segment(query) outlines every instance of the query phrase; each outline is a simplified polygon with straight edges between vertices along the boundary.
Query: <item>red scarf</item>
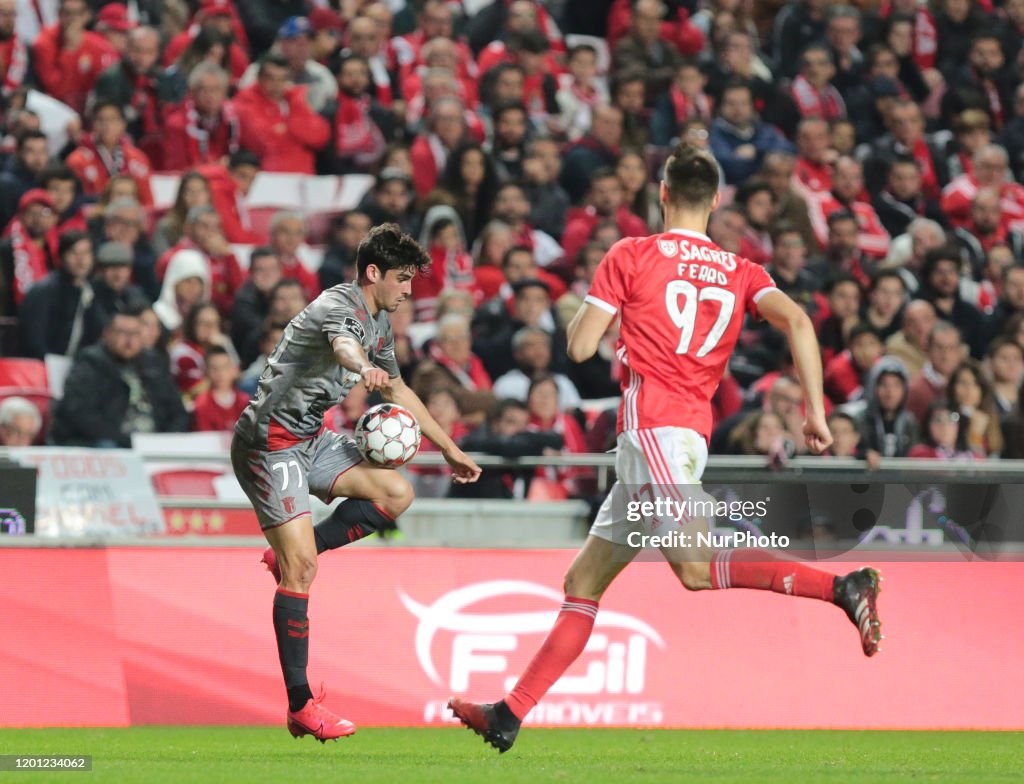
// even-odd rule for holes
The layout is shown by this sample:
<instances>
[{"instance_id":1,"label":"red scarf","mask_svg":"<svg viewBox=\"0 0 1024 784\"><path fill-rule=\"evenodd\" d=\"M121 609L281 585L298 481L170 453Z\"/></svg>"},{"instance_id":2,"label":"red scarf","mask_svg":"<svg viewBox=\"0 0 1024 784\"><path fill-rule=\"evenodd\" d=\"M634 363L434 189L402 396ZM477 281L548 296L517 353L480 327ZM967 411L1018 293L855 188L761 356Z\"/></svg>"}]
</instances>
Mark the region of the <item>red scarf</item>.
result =
<instances>
[{"instance_id":1,"label":"red scarf","mask_svg":"<svg viewBox=\"0 0 1024 784\"><path fill-rule=\"evenodd\" d=\"M26 75L28 64L27 49L16 33L8 39L0 42L0 68L3 72L2 94L6 96L22 85Z\"/></svg>"},{"instance_id":2,"label":"red scarf","mask_svg":"<svg viewBox=\"0 0 1024 784\"><path fill-rule=\"evenodd\" d=\"M157 83L154 77L144 74L139 74L134 77L133 91L131 97L130 104L136 116L141 119L143 135L160 133L160 124L158 118Z\"/></svg>"},{"instance_id":3,"label":"red scarf","mask_svg":"<svg viewBox=\"0 0 1024 784\"><path fill-rule=\"evenodd\" d=\"M47 275L49 265L45 245L41 247L33 241L19 219L15 219L10 223L9 230L13 253L14 293L15 304L20 304L28 290L34 283Z\"/></svg>"},{"instance_id":4,"label":"red scarf","mask_svg":"<svg viewBox=\"0 0 1024 784\"><path fill-rule=\"evenodd\" d=\"M700 93L695 101L691 102L689 98L676 86L672 84L669 95L674 107L677 125L680 126L687 121L694 118L700 119L710 124L712 117L712 101L704 93Z\"/></svg>"},{"instance_id":5,"label":"red scarf","mask_svg":"<svg viewBox=\"0 0 1024 784\"><path fill-rule=\"evenodd\" d=\"M336 152L339 158L352 158L357 166L368 166L380 159L386 147L386 141L377 125L370 117L370 98L365 95L355 98L339 92L338 107L335 120Z\"/></svg>"},{"instance_id":6,"label":"red scarf","mask_svg":"<svg viewBox=\"0 0 1024 784\"><path fill-rule=\"evenodd\" d=\"M490 390L492 386L491 380L479 358L471 354L465 367L457 364L450 358L443 354L436 343L431 343L428 353L433 360L446 369L455 377L463 388L474 391L479 390Z\"/></svg>"},{"instance_id":7,"label":"red scarf","mask_svg":"<svg viewBox=\"0 0 1024 784\"><path fill-rule=\"evenodd\" d=\"M80 145L91 151L102 164L110 177L121 175L132 176L128 169L124 148L125 143L129 141L127 136L123 136L118 142L113 151L108 151L106 147L100 144L92 133L83 135Z\"/></svg>"},{"instance_id":8,"label":"red scarf","mask_svg":"<svg viewBox=\"0 0 1024 784\"><path fill-rule=\"evenodd\" d=\"M224 102L221 112L212 128L206 126L190 95L185 101L186 121L186 134L188 138L190 160L200 163L219 163L219 156L210 156L211 136L221 136L226 128L227 135L226 148L229 155L239 150L240 126L233 104L229 101Z\"/></svg>"},{"instance_id":9,"label":"red scarf","mask_svg":"<svg viewBox=\"0 0 1024 784\"><path fill-rule=\"evenodd\" d=\"M931 153L926 140L922 137L915 142L911 152L914 159L920 167L922 178L922 191L929 199L938 199L941 190L932 159Z\"/></svg>"}]
</instances>

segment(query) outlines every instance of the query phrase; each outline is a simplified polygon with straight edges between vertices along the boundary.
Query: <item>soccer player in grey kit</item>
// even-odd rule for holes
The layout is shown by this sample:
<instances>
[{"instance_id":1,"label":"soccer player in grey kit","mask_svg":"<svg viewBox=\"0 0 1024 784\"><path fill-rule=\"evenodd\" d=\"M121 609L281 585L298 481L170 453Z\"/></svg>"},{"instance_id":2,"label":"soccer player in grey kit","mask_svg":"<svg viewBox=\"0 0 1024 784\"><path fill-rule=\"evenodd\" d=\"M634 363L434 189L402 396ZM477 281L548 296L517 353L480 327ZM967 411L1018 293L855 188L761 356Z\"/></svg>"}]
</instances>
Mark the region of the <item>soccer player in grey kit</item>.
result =
<instances>
[{"instance_id":1,"label":"soccer player in grey kit","mask_svg":"<svg viewBox=\"0 0 1024 784\"><path fill-rule=\"evenodd\" d=\"M413 500L413 490L402 474L364 462L351 438L322 429L324 413L358 383L409 410L418 421L423 434L440 447L457 483L476 482L482 470L441 429L416 394L402 382L395 358L393 333L387 316L411 295L411 279L431 261L416 241L392 223L374 227L356 250L358 281L329 288L289 323L260 378L257 394L239 418L231 447L232 466L270 545L263 560L279 582L273 605L273 620L288 699L287 726L295 738L310 734L323 742L355 733L355 726L322 705L323 693L314 698L306 674L309 641L308 594L317 570L317 555L378 531L393 528L395 520ZM327 503L338 497L347 499L314 528L310 511L310 492Z\"/></svg>"}]
</instances>

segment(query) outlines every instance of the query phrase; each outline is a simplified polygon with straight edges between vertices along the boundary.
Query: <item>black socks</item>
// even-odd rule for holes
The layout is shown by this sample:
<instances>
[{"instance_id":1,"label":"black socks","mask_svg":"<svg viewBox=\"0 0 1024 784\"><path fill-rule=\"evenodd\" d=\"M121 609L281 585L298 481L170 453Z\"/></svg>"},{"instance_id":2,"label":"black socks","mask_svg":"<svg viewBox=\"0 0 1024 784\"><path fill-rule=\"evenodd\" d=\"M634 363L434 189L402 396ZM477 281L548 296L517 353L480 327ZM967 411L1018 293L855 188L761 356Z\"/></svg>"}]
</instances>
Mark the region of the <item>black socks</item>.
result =
<instances>
[{"instance_id":1,"label":"black socks","mask_svg":"<svg viewBox=\"0 0 1024 784\"><path fill-rule=\"evenodd\" d=\"M350 498L341 503L329 516L314 527L314 535L318 554L330 550L338 548L370 535L376 531L388 531L396 528L395 521L371 502L360 499Z\"/></svg>"},{"instance_id":2,"label":"black socks","mask_svg":"<svg viewBox=\"0 0 1024 784\"><path fill-rule=\"evenodd\" d=\"M308 603L308 595L295 593L278 589L275 595L273 607L273 619L281 665L289 701L289 711L299 711L312 696L307 678L309 625L307 613Z\"/></svg>"}]
</instances>

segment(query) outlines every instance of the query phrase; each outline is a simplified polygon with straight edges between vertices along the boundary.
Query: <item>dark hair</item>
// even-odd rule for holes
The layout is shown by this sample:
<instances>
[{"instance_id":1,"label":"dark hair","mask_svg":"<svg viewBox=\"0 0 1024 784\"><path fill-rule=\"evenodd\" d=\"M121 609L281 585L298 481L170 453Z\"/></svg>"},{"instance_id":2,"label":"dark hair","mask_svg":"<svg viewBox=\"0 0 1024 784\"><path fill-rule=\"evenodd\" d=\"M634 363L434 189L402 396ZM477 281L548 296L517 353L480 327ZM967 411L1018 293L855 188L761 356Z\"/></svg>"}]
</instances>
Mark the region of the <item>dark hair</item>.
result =
<instances>
[{"instance_id":1,"label":"dark hair","mask_svg":"<svg viewBox=\"0 0 1024 784\"><path fill-rule=\"evenodd\" d=\"M525 403L519 400L511 398L507 398L499 400L491 415L491 422L497 422L504 414L507 410L518 410L528 412L528 409Z\"/></svg>"},{"instance_id":2,"label":"dark hair","mask_svg":"<svg viewBox=\"0 0 1024 784\"><path fill-rule=\"evenodd\" d=\"M587 52L591 54L596 58L598 54L596 47L590 44L585 43L581 43L568 48L567 57L570 61L576 54Z\"/></svg>"},{"instance_id":3,"label":"dark hair","mask_svg":"<svg viewBox=\"0 0 1024 784\"><path fill-rule=\"evenodd\" d=\"M277 252L273 248L263 245L255 248L251 251L250 258L250 270L252 266L258 259L270 257L279 260Z\"/></svg>"},{"instance_id":4,"label":"dark hair","mask_svg":"<svg viewBox=\"0 0 1024 784\"><path fill-rule=\"evenodd\" d=\"M529 53L540 54L548 52L551 47L550 41L545 33L538 29L529 29L508 35L506 44L508 51L513 52L523 51Z\"/></svg>"},{"instance_id":5,"label":"dark hair","mask_svg":"<svg viewBox=\"0 0 1024 784\"><path fill-rule=\"evenodd\" d=\"M502 257L501 266L503 269L507 267L513 255L519 253L528 253L533 260L533 251L529 246L518 244L520 245L514 245L507 250L505 252Z\"/></svg>"},{"instance_id":6,"label":"dark hair","mask_svg":"<svg viewBox=\"0 0 1024 784\"><path fill-rule=\"evenodd\" d=\"M517 111L522 113L526 117L528 117L528 111L526 106L520 101L503 101L494 107L492 111L492 116L493 124L497 125L503 115L509 112Z\"/></svg>"},{"instance_id":7,"label":"dark hair","mask_svg":"<svg viewBox=\"0 0 1024 784\"><path fill-rule=\"evenodd\" d=\"M873 292L877 289L880 282L886 279L894 279L898 281L903 289L906 290L906 285L900 272L895 269L886 269L877 272L872 276L869 288L869 292Z\"/></svg>"},{"instance_id":8,"label":"dark hair","mask_svg":"<svg viewBox=\"0 0 1024 784\"><path fill-rule=\"evenodd\" d=\"M90 240L90 236L86 231L76 230L69 230L60 235L58 242L58 258L63 259L63 256L75 245L84 240Z\"/></svg>"},{"instance_id":9,"label":"dark hair","mask_svg":"<svg viewBox=\"0 0 1024 784\"><path fill-rule=\"evenodd\" d=\"M248 150L238 150L229 157L228 168L230 170L242 166L252 166L259 169L261 162L259 156L253 152Z\"/></svg>"},{"instance_id":10,"label":"dark hair","mask_svg":"<svg viewBox=\"0 0 1024 784\"><path fill-rule=\"evenodd\" d=\"M261 57L258 62L258 75L262 76L264 74L266 67L271 66L280 68L286 70L290 67L287 59L283 55L272 52L268 52Z\"/></svg>"},{"instance_id":11,"label":"dark hair","mask_svg":"<svg viewBox=\"0 0 1024 784\"><path fill-rule=\"evenodd\" d=\"M550 383L554 385L556 390L556 395L558 395L560 391L558 385L557 380L552 373L545 372L538 375L532 379L529 385L527 395L527 403L528 403L530 396L536 388L545 383Z\"/></svg>"},{"instance_id":12,"label":"dark hair","mask_svg":"<svg viewBox=\"0 0 1024 784\"><path fill-rule=\"evenodd\" d=\"M823 43L814 42L810 44L803 49L800 56L801 66L806 65L807 59L807 55L814 52L824 53L827 57L830 64L834 64L834 57L830 47Z\"/></svg>"},{"instance_id":13,"label":"dark hair","mask_svg":"<svg viewBox=\"0 0 1024 784\"><path fill-rule=\"evenodd\" d=\"M70 181L75 183L77 190L78 179L75 173L67 166L63 164L52 164L48 166L39 174L37 179L39 186L45 189L51 181Z\"/></svg>"},{"instance_id":14,"label":"dark hair","mask_svg":"<svg viewBox=\"0 0 1024 784\"><path fill-rule=\"evenodd\" d=\"M839 209L829 215L827 219L827 227L831 230L836 223L843 221L852 221L857 224L857 219L853 212L847 209Z\"/></svg>"},{"instance_id":15,"label":"dark hair","mask_svg":"<svg viewBox=\"0 0 1024 784\"><path fill-rule=\"evenodd\" d=\"M142 314L151 309L151 305L137 301L128 301L117 305L109 320L106 325L108 326L117 316L121 316L133 318L140 318Z\"/></svg>"},{"instance_id":16,"label":"dark hair","mask_svg":"<svg viewBox=\"0 0 1024 784\"><path fill-rule=\"evenodd\" d=\"M428 405L432 399L440 395L447 395L452 399L457 409L462 413L462 404L460 398L460 390L450 385L441 385L443 386L434 387L428 390L422 398L424 405Z\"/></svg>"},{"instance_id":17,"label":"dark hair","mask_svg":"<svg viewBox=\"0 0 1024 784\"><path fill-rule=\"evenodd\" d=\"M444 217L436 220L431 224L429 232L429 239L433 242L443 230L456 225L455 222L452 218Z\"/></svg>"},{"instance_id":18,"label":"dark hair","mask_svg":"<svg viewBox=\"0 0 1024 784\"><path fill-rule=\"evenodd\" d=\"M724 102L724 97L727 92L741 89L747 91L753 100L753 88L749 82L739 77L734 77L727 80L721 89L720 94L720 99L719 103Z\"/></svg>"},{"instance_id":19,"label":"dark hair","mask_svg":"<svg viewBox=\"0 0 1024 784\"><path fill-rule=\"evenodd\" d=\"M17 136L17 148L20 152L27 141L39 139L44 141L48 141L48 136L40 130L32 129L23 131Z\"/></svg>"},{"instance_id":20,"label":"dark hair","mask_svg":"<svg viewBox=\"0 0 1024 784\"><path fill-rule=\"evenodd\" d=\"M219 356L226 356L231 358L231 354L223 346L215 345L207 349L204 354L206 362L210 361L212 357Z\"/></svg>"},{"instance_id":21,"label":"dark hair","mask_svg":"<svg viewBox=\"0 0 1024 784\"><path fill-rule=\"evenodd\" d=\"M522 182L515 180L507 180L507 181L500 183L496 189L495 196L497 197L501 192L510 188L517 188L525 197L526 189Z\"/></svg>"},{"instance_id":22,"label":"dark hair","mask_svg":"<svg viewBox=\"0 0 1024 784\"><path fill-rule=\"evenodd\" d=\"M851 328L846 341L848 346L852 345L857 338L865 335L869 335L873 337L880 343L882 342L881 336L877 330L868 322L859 322Z\"/></svg>"},{"instance_id":23,"label":"dark hair","mask_svg":"<svg viewBox=\"0 0 1024 784\"><path fill-rule=\"evenodd\" d=\"M356 252L356 264L360 279L364 277L368 268L371 264L377 267L385 274L390 270L399 270L409 267L414 267L416 271L421 271L430 264L430 258L416 240L408 234L403 232L397 224L386 223L372 228L359 245Z\"/></svg>"},{"instance_id":24,"label":"dark hair","mask_svg":"<svg viewBox=\"0 0 1024 784\"><path fill-rule=\"evenodd\" d=\"M853 427L855 431L859 432L857 421L853 416L846 412L837 409L832 411L827 418L827 422L831 425L832 422L836 420L841 420L845 421Z\"/></svg>"},{"instance_id":25,"label":"dark hair","mask_svg":"<svg viewBox=\"0 0 1024 784\"><path fill-rule=\"evenodd\" d=\"M589 184L592 187L597 180L610 179L615 178L613 179L620 180L616 169L609 166L601 166L591 173Z\"/></svg>"},{"instance_id":26,"label":"dark hair","mask_svg":"<svg viewBox=\"0 0 1024 784\"><path fill-rule=\"evenodd\" d=\"M777 199L774 192L770 185L764 181L754 180L748 180L740 186L735 195L734 200L737 203L745 207L750 199L759 193L766 192L770 195L773 205Z\"/></svg>"},{"instance_id":27,"label":"dark hair","mask_svg":"<svg viewBox=\"0 0 1024 784\"><path fill-rule=\"evenodd\" d=\"M855 285L858 289L859 292L861 288L859 281L850 275L845 273L837 275L827 282L825 289L826 294L831 294L839 285L847 283Z\"/></svg>"},{"instance_id":28,"label":"dark hair","mask_svg":"<svg viewBox=\"0 0 1024 784\"><path fill-rule=\"evenodd\" d=\"M480 144L472 140L466 140L459 143L449 155L444 169L436 186L454 196L470 242L473 240L491 213L499 182L492 158ZM473 151L479 152L483 158L484 176L473 199L468 199L462 174L462 163L466 155Z\"/></svg>"},{"instance_id":29,"label":"dark hair","mask_svg":"<svg viewBox=\"0 0 1024 784\"><path fill-rule=\"evenodd\" d=\"M682 142L672 150L665 164L664 179L667 186L670 204L682 207L710 209L720 185L718 164L709 152Z\"/></svg>"},{"instance_id":30,"label":"dark hair","mask_svg":"<svg viewBox=\"0 0 1024 784\"><path fill-rule=\"evenodd\" d=\"M798 234L803 240L802 232L792 223L785 221L778 221L773 227L770 233L771 241L776 245L782 236L788 234Z\"/></svg>"},{"instance_id":31,"label":"dark hair","mask_svg":"<svg viewBox=\"0 0 1024 784\"><path fill-rule=\"evenodd\" d=\"M644 84L646 93L646 80L644 71L636 67L626 67L616 72L613 76L611 82L611 95L613 99L625 85L640 82Z\"/></svg>"},{"instance_id":32,"label":"dark hair","mask_svg":"<svg viewBox=\"0 0 1024 784\"><path fill-rule=\"evenodd\" d=\"M233 41L233 35L216 28L200 26L199 30L186 47L177 58L177 71L187 79L195 66L205 59L208 54L218 45L222 46L224 51L219 65L230 73L230 48Z\"/></svg>"},{"instance_id":33,"label":"dark hair","mask_svg":"<svg viewBox=\"0 0 1024 784\"><path fill-rule=\"evenodd\" d=\"M927 446L934 447L938 446L931 434L931 420L934 414L944 411L957 418L957 435L954 448L959 452L968 451L967 436L969 429L969 417L960 414L956 407L950 403L944 398L940 397L932 401L928 408L924 423L923 441Z\"/></svg>"},{"instance_id":34,"label":"dark hair","mask_svg":"<svg viewBox=\"0 0 1024 784\"><path fill-rule=\"evenodd\" d=\"M118 112L120 118L124 121L125 117L124 110L120 102L108 99L104 99L96 102L92 108L90 114L90 118L94 121L100 112L105 109L112 108Z\"/></svg>"},{"instance_id":35,"label":"dark hair","mask_svg":"<svg viewBox=\"0 0 1024 784\"><path fill-rule=\"evenodd\" d=\"M992 357L1000 350L1008 346L1014 347L1024 355L1024 348L1015 340L1001 334L991 341L986 352L986 357Z\"/></svg>"},{"instance_id":36,"label":"dark hair","mask_svg":"<svg viewBox=\"0 0 1024 784\"><path fill-rule=\"evenodd\" d=\"M201 181L206 188L212 203L212 193L208 179L201 173L193 170L183 174L179 182L179 185L174 204L172 208L167 215L179 232L184 225L189 209L185 203L185 196L186 186L193 181Z\"/></svg>"},{"instance_id":37,"label":"dark hair","mask_svg":"<svg viewBox=\"0 0 1024 784\"><path fill-rule=\"evenodd\" d=\"M289 277L284 277L276 283L270 292L268 300L273 301L280 290L291 287L298 288L303 291L303 295L305 296L302 284L299 280Z\"/></svg>"},{"instance_id":38,"label":"dark hair","mask_svg":"<svg viewBox=\"0 0 1024 784\"><path fill-rule=\"evenodd\" d=\"M960 250L956 247L948 244L937 248L934 248L926 252L925 257L920 274L920 278L923 284L927 287L928 281L938 264L943 261L952 261L956 267L957 273L960 274L962 260Z\"/></svg>"},{"instance_id":39,"label":"dark hair","mask_svg":"<svg viewBox=\"0 0 1024 784\"><path fill-rule=\"evenodd\" d=\"M1002 270L1001 279L1004 284L1007 281L1010 273L1014 271L1024 270L1024 263L1017 262L1007 267ZM1004 245L1001 247L1009 247ZM995 249L993 248L989 250Z\"/></svg>"},{"instance_id":40,"label":"dark hair","mask_svg":"<svg viewBox=\"0 0 1024 784\"><path fill-rule=\"evenodd\" d=\"M212 309L217 312L216 306L207 301L197 303L192 307L184 319L182 327L182 335L184 339L192 343L198 343L196 336L196 323L201 312L206 309Z\"/></svg>"},{"instance_id":41,"label":"dark hair","mask_svg":"<svg viewBox=\"0 0 1024 784\"><path fill-rule=\"evenodd\" d=\"M362 63L369 72L370 66L368 59L364 57L353 53L350 53L339 59L335 72L335 76L340 76L344 66L348 63L354 61ZM372 86L372 77L371 79L371 88Z\"/></svg>"}]
</instances>

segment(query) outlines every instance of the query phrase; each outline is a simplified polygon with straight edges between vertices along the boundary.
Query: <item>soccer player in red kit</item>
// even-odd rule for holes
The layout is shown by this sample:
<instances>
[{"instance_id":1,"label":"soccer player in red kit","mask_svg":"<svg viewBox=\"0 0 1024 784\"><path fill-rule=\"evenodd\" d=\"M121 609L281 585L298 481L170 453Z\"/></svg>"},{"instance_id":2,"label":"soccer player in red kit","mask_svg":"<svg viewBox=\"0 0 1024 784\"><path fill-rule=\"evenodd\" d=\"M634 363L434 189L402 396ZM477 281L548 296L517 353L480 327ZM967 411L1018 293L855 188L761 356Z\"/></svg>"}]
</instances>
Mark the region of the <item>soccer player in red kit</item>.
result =
<instances>
[{"instance_id":1,"label":"soccer player in red kit","mask_svg":"<svg viewBox=\"0 0 1024 784\"><path fill-rule=\"evenodd\" d=\"M805 440L810 450L818 454L832 443L824 412L820 351L811 321L800 307L778 289L762 267L719 248L704 234L711 211L718 206L719 167L709 152L679 144L668 159L659 192L667 231L652 237L623 239L612 247L599 266L588 296L568 329L568 354L577 363L593 356L608 326L621 314L618 356L623 366L622 399L618 417L617 482L598 513L587 540L565 577L565 601L548 637L510 693L496 704L474 704L452 697L448 707L466 725L503 753L512 747L522 720L584 650L604 591L640 550L629 546L626 534L637 529L612 498L621 498L625 487L649 488L680 501L685 490L698 488L707 458L707 446L712 424L711 401L739 336L745 312L762 318L787 335L806 400ZM876 653L881 637L876 602L881 576L868 567L842 577L758 549L661 548L679 581L689 590L754 588L837 603L859 629L864 654Z\"/></svg>"}]
</instances>

